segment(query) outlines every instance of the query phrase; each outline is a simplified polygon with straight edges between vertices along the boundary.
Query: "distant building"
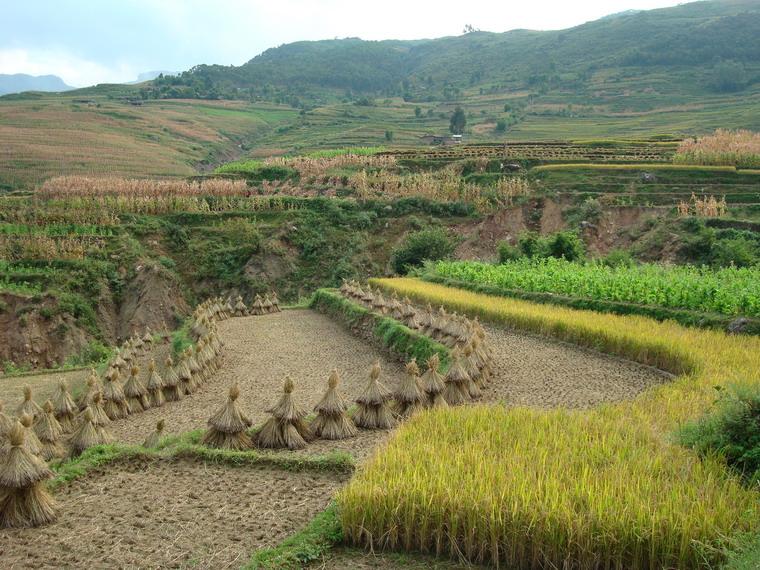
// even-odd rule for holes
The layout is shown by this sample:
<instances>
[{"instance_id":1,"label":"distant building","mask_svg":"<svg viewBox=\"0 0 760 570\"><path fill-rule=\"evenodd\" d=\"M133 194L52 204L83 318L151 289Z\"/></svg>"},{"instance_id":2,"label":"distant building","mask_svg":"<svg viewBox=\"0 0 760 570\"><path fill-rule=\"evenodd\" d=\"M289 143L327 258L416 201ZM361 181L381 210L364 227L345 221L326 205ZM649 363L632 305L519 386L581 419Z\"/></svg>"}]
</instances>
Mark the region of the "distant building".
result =
<instances>
[{"instance_id":1,"label":"distant building","mask_svg":"<svg viewBox=\"0 0 760 570\"><path fill-rule=\"evenodd\" d=\"M419 139L429 144L434 146L439 145L447 146L461 143L463 138L462 135L453 135L449 136L441 135L424 135Z\"/></svg>"}]
</instances>

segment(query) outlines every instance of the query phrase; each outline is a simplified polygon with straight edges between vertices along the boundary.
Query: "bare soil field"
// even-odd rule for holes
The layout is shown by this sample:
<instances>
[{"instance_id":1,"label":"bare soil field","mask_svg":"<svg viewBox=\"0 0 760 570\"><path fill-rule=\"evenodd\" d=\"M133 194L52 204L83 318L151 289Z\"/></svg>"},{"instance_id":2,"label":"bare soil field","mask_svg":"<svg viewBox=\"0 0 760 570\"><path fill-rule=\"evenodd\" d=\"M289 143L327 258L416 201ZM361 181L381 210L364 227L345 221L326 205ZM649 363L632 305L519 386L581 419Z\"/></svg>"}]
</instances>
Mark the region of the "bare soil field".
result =
<instances>
[{"instance_id":1,"label":"bare soil field","mask_svg":"<svg viewBox=\"0 0 760 570\"><path fill-rule=\"evenodd\" d=\"M257 426L268 418L266 410L276 402L281 393L283 378L289 374L296 384L295 399L302 407L311 410L324 393L329 372L335 367L341 376L341 392L352 402L366 385L370 368L375 359L380 359L383 367L382 381L393 390L404 375L402 364L391 360L384 353L352 335L340 325L323 315L307 310L291 310L266 316L235 318L220 322L219 329L224 346L222 369L197 392L183 399L115 422L109 427L116 440L131 444L142 444L160 418L166 419L166 434L177 434L205 427L209 416L224 403L229 387L237 383L241 390L240 404ZM580 409L631 398L651 386L668 380L669 376L659 371L624 360L540 337L517 333L494 327L486 327L488 341L493 349L495 374L478 402L547 408L559 406ZM314 441L306 450L294 453L319 454L331 451L346 451L361 460L389 436L388 432L361 431L358 437L340 441ZM61 373L4 379L0 396L10 390L12 397L6 397L6 407L12 412L21 400L21 387L27 382L35 388L39 401L52 391ZM169 347L161 345L154 350L158 363L164 360ZM75 383L86 371L70 374ZM149 357L143 357L140 362L144 366Z\"/></svg>"},{"instance_id":2,"label":"bare soil field","mask_svg":"<svg viewBox=\"0 0 760 570\"><path fill-rule=\"evenodd\" d=\"M306 525L315 515L326 507L332 495L345 481L346 475L304 472L296 473L252 466L232 467L186 460L132 460L96 470L60 489L56 494L60 509L58 522L39 529L0 530L0 559L4 570L27 568L240 568L257 548L274 546Z\"/></svg>"}]
</instances>

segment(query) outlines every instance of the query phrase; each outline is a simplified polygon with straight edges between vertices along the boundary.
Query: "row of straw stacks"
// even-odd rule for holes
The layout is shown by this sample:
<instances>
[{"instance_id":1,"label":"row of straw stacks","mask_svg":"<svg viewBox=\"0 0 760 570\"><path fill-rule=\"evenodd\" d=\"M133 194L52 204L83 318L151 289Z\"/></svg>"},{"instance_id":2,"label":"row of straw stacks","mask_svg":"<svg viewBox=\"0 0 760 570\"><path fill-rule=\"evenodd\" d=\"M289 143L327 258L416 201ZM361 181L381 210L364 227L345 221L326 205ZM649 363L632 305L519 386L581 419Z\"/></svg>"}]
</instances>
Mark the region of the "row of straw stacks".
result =
<instances>
[{"instance_id":1,"label":"row of straw stacks","mask_svg":"<svg viewBox=\"0 0 760 570\"><path fill-rule=\"evenodd\" d=\"M369 287L363 288L355 282L345 282L341 288L341 293L346 297L380 314L393 318L409 328L429 337L451 349L451 365L445 377L445 389L442 395L443 400L450 405L460 405L470 400L480 398L492 374L492 352L486 341L485 331L477 319L471 320L464 316L453 313L449 314L442 305L436 312L429 304L423 309L417 307L407 298L401 300L395 295L387 297L380 291L374 291Z\"/></svg>"},{"instance_id":2,"label":"row of straw stacks","mask_svg":"<svg viewBox=\"0 0 760 570\"><path fill-rule=\"evenodd\" d=\"M263 298L257 294L249 308L244 302L242 296L238 295L234 307L229 298L224 307L229 310L230 314L238 317L245 316L259 316L279 312L281 311L278 297L275 291L271 295L267 294Z\"/></svg>"},{"instance_id":3,"label":"row of straw stacks","mask_svg":"<svg viewBox=\"0 0 760 570\"><path fill-rule=\"evenodd\" d=\"M0 527L23 527L38 526L55 520L55 504L43 482L53 476L45 462L68 456L77 456L89 447L114 442L108 428L113 420L184 397L200 387L219 367L221 348L215 323L220 314L221 300L210 300L196 310L192 331L199 336L195 346L185 350L177 366L168 358L162 375L151 359L145 379L141 378L137 359L147 355L155 339L148 329L143 335L133 335L117 349L102 379L93 368L84 389L75 400L66 382L61 380L53 397L40 406L34 399L31 386L24 387L22 401L15 411L15 417L7 416L0 400ZM161 431L163 422L159 422L157 433Z\"/></svg>"}]
</instances>

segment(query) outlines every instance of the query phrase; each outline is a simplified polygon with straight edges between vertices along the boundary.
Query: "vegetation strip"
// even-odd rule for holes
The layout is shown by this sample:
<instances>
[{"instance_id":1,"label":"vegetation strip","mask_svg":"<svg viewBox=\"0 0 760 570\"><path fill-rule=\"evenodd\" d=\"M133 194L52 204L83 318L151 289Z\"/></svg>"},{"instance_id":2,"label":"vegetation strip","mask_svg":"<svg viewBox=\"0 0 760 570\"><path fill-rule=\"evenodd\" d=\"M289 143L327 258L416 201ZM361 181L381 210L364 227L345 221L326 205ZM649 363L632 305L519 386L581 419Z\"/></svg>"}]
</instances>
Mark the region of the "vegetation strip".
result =
<instances>
[{"instance_id":1,"label":"vegetation strip","mask_svg":"<svg viewBox=\"0 0 760 570\"><path fill-rule=\"evenodd\" d=\"M550 336L619 355L680 374L673 382L647 391L633 401L600 407L589 412L471 407L425 412L401 427L387 447L365 466L338 497L344 533L351 542L456 555L459 551L472 561L501 561L519 568L561 567L570 561L578 566L705 568L725 560L726 552L739 546L745 534L760 531L760 495L747 487L716 457L699 458L696 454L669 441L674 428L706 411L715 399L715 387L735 383L756 386L760 380L760 338L733 337L715 331L686 328L641 317L600 314L483 295L411 279L378 279L371 282L383 289L497 323Z\"/></svg>"},{"instance_id":2,"label":"vegetation strip","mask_svg":"<svg viewBox=\"0 0 760 570\"><path fill-rule=\"evenodd\" d=\"M537 303L557 305L579 310L588 310L613 313L620 315L638 315L648 317L659 321L672 320L686 326L725 330L736 318L712 313L675 309L659 306L569 296L548 292L537 292L502 288L497 286L452 279L426 271L420 276L424 281L467 290L488 295L513 298ZM741 332L745 334L760 335L760 319L747 319Z\"/></svg>"},{"instance_id":3,"label":"vegetation strip","mask_svg":"<svg viewBox=\"0 0 760 570\"><path fill-rule=\"evenodd\" d=\"M56 476L50 483L51 488L55 489L85 475L92 470L124 460L137 459L198 459L203 461L227 464L233 466L263 466L292 471L328 471L344 473L351 473L355 468L354 460L349 454L336 452L317 456L306 456L272 452L252 451L234 451L209 448L195 443L200 440L204 430L197 430L182 435L164 439L158 449L147 449L143 447L120 444L100 445L87 449L78 457L64 461L53 467Z\"/></svg>"},{"instance_id":4,"label":"vegetation strip","mask_svg":"<svg viewBox=\"0 0 760 570\"><path fill-rule=\"evenodd\" d=\"M434 354L438 354L441 362L441 370L445 372L450 364L450 356L448 348L424 335L410 329L392 318L380 315L344 297L337 290L321 289L315 292L311 302L311 308L338 320L355 334L387 350L395 356L408 360L415 358L417 362L424 363Z\"/></svg>"},{"instance_id":5,"label":"vegetation strip","mask_svg":"<svg viewBox=\"0 0 760 570\"><path fill-rule=\"evenodd\" d=\"M248 563L242 568L246 570L283 569L300 569L310 562L318 560L330 549L343 541L343 534L338 514L337 505L333 502L310 522L306 528L284 540L279 546L257 550Z\"/></svg>"}]
</instances>

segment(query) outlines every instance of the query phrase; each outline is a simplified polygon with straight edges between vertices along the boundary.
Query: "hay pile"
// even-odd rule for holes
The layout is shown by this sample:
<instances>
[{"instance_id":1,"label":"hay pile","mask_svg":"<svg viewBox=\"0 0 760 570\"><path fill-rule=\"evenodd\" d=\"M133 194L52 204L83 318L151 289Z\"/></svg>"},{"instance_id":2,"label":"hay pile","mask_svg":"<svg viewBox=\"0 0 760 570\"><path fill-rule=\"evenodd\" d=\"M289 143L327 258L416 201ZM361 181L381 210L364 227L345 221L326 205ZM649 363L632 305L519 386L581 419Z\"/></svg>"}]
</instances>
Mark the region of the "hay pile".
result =
<instances>
[{"instance_id":1,"label":"hay pile","mask_svg":"<svg viewBox=\"0 0 760 570\"><path fill-rule=\"evenodd\" d=\"M65 452L61 439L64 432L61 425L58 421L55 416L53 403L48 399L42 408L44 412L35 425L35 432L40 442L40 456L43 460L47 461L64 456Z\"/></svg>"},{"instance_id":2,"label":"hay pile","mask_svg":"<svg viewBox=\"0 0 760 570\"><path fill-rule=\"evenodd\" d=\"M347 406L345 401L338 391L339 378L337 370L333 370L330 374L328 381L328 389L314 409L317 413L317 417L312 422L310 428L315 437L331 440L343 439L357 435L358 431L352 420L347 414Z\"/></svg>"},{"instance_id":3,"label":"hay pile","mask_svg":"<svg viewBox=\"0 0 760 570\"><path fill-rule=\"evenodd\" d=\"M109 374L106 375L102 393L104 401L104 409L110 420L120 419L128 416L130 412L129 404L128 404L120 378L120 374L116 368L112 368Z\"/></svg>"},{"instance_id":4,"label":"hay pile","mask_svg":"<svg viewBox=\"0 0 760 570\"><path fill-rule=\"evenodd\" d=\"M443 396L447 403L453 406L463 404L469 400L469 395L468 386L470 379L467 373L461 352L458 347L455 347L452 353L453 362L445 378L445 388Z\"/></svg>"},{"instance_id":5,"label":"hay pile","mask_svg":"<svg viewBox=\"0 0 760 570\"><path fill-rule=\"evenodd\" d=\"M23 389L23 400L16 410L16 415L20 417L25 414L30 415L35 422L44 413L41 407L34 401L32 389L28 384Z\"/></svg>"},{"instance_id":6,"label":"hay pile","mask_svg":"<svg viewBox=\"0 0 760 570\"><path fill-rule=\"evenodd\" d=\"M396 392L395 397L398 408L398 415L402 418L408 418L416 412L425 407L425 403L426 399L420 385L420 371L415 359L413 359L406 364L406 374Z\"/></svg>"},{"instance_id":7,"label":"hay pile","mask_svg":"<svg viewBox=\"0 0 760 570\"><path fill-rule=\"evenodd\" d=\"M243 301L242 296L238 295L234 308L234 312L235 316L240 317L244 316L248 314L248 309Z\"/></svg>"},{"instance_id":8,"label":"hay pile","mask_svg":"<svg viewBox=\"0 0 760 570\"><path fill-rule=\"evenodd\" d=\"M53 498L47 491L44 484L45 480L52 478L53 474L41 459L29 451L25 443L26 432L20 423L16 423L9 435L9 450L0 466L0 527L6 528L34 527L53 522L56 518L55 505Z\"/></svg>"},{"instance_id":9,"label":"hay pile","mask_svg":"<svg viewBox=\"0 0 760 570\"><path fill-rule=\"evenodd\" d=\"M307 415L306 411L297 406L292 395L294 388L293 380L286 377L283 388L283 394L278 403L268 411L272 416L264 425L257 435L257 443L260 447L269 448L283 448L294 450L304 448L311 435L304 419Z\"/></svg>"},{"instance_id":10,"label":"hay pile","mask_svg":"<svg viewBox=\"0 0 760 570\"><path fill-rule=\"evenodd\" d=\"M390 429L396 425L396 420L391 409L391 393L380 381L381 369L379 361L376 361L371 369L369 383L356 401L358 408L353 417L354 423L359 427L366 429Z\"/></svg>"},{"instance_id":11,"label":"hay pile","mask_svg":"<svg viewBox=\"0 0 760 570\"><path fill-rule=\"evenodd\" d=\"M94 446L112 442L112 437L105 427L96 425L92 411L88 406L80 416L80 423L71 438L70 443L70 456L74 457L78 456L87 449Z\"/></svg>"},{"instance_id":12,"label":"hay pile","mask_svg":"<svg viewBox=\"0 0 760 570\"><path fill-rule=\"evenodd\" d=\"M157 422L155 431L154 431L147 437L142 446L149 449L158 447L165 427L165 421L162 419Z\"/></svg>"},{"instance_id":13,"label":"hay pile","mask_svg":"<svg viewBox=\"0 0 760 570\"><path fill-rule=\"evenodd\" d=\"M147 395L147 390L145 386L139 378L140 369L136 365L131 367L130 376L127 382L124 386L124 394L127 400L127 403L131 413L138 413L150 408L150 402Z\"/></svg>"},{"instance_id":14,"label":"hay pile","mask_svg":"<svg viewBox=\"0 0 760 570\"><path fill-rule=\"evenodd\" d=\"M439 371L440 361L438 354L435 354L427 360L427 369L420 380L421 387L426 397L426 403L427 407L446 407L448 404L443 394L445 390L445 383L444 378Z\"/></svg>"},{"instance_id":15,"label":"hay pile","mask_svg":"<svg viewBox=\"0 0 760 570\"><path fill-rule=\"evenodd\" d=\"M167 402L164 394L165 384L162 378L156 369L155 359L151 359L148 366L149 376L146 388L149 401L151 407L158 407L162 406Z\"/></svg>"},{"instance_id":16,"label":"hay pile","mask_svg":"<svg viewBox=\"0 0 760 570\"><path fill-rule=\"evenodd\" d=\"M183 391L180 386L180 379L175 369L173 360L170 355L165 362L164 385L164 394L166 401L170 402L182 400L183 395Z\"/></svg>"},{"instance_id":17,"label":"hay pile","mask_svg":"<svg viewBox=\"0 0 760 570\"><path fill-rule=\"evenodd\" d=\"M202 443L210 447L237 450L245 450L253 447L253 443L246 430L252 425L250 420L242 411L237 401L240 394L239 388L236 384L230 389L227 401L208 421L209 428L203 438Z\"/></svg>"},{"instance_id":18,"label":"hay pile","mask_svg":"<svg viewBox=\"0 0 760 570\"><path fill-rule=\"evenodd\" d=\"M74 428L76 415L79 410L71 395L67 384L65 380L59 380L58 389L54 397L53 407L54 406L55 417L64 433L70 433Z\"/></svg>"}]
</instances>

